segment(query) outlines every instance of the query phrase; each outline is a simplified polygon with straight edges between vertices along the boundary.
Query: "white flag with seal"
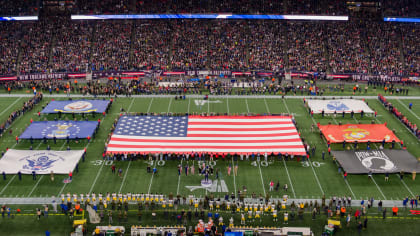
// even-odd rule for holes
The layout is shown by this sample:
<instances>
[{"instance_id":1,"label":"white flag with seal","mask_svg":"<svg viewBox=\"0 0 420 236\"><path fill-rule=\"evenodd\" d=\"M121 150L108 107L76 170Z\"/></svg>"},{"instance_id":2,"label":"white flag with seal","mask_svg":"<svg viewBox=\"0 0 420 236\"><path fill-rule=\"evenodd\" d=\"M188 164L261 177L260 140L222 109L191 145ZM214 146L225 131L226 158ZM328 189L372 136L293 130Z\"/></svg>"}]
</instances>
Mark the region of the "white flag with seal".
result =
<instances>
[{"instance_id":1,"label":"white flag with seal","mask_svg":"<svg viewBox=\"0 0 420 236\"><path fill-rule=\"evenodd\" d=\"M0 161L0 173L13 174L17 174L19 171L23 174L30 174L34 171L38 174L50 174L52 170L54 174L67 174L71 171L73 171L83 154L84 150L65 151L41 150L21 150L9 149Z\"/></svg>"}]
</instances>

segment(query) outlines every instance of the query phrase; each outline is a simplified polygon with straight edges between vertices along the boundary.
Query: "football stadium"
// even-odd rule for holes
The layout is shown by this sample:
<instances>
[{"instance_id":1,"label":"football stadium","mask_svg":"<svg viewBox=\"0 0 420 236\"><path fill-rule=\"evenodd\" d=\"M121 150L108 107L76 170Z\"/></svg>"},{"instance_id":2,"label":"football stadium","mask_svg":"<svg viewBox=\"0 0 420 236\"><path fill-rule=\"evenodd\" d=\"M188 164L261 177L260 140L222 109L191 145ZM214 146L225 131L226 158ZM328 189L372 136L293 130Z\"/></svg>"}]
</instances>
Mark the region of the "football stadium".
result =
<instances>
[{"instance_id":1,"label":"football stadium","mask_svg":"<svg viewBox=\"0 0 420 236\"><path fill-rule=\"evenodd\" d=\"M376 0L354 2L331 0L207 0L193 1L171 0L140 1L132 0L72 0L66 1L0 0L0 168L0 235L200 235L204 236L337 235L418 235L420 231L420 183L416 176L420 169L420 63L419 1L407 0L386 1Z\"/></svg>"}]
</instances>

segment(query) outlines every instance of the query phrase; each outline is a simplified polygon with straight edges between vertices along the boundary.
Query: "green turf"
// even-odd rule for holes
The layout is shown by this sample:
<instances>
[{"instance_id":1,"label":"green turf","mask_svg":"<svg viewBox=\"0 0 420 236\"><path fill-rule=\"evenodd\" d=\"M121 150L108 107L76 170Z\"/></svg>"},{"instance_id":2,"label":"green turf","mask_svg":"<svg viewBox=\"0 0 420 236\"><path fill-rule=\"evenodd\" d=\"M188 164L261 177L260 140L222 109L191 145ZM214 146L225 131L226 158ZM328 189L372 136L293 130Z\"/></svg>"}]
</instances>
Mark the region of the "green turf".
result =
<instances>
[{"instance_id":1,"label":"green turf","mask_svg":"<svg viewBox=\"0 0 420 236\"><path fill-rule=\"evenodd\" d=\"M370 107L378 112L378 118L356 115L353 119L348 116L324 117L317 115L312 119L301 99L261 98L238 98L210 99L211 102L201 107L195 104L195 99L189 98L181 101L170 98L117 98L105 119L98 114L95 118L89 116L90 121L103 118L100 130L95 138L88 144L86 140L81 140L78 144L73 141L69 144L64 141L48 142L53 150L64 150L69 145L72 149L82 149L88 145L86 161L79 164L79 172L74 174L72 183L66 184L62 182L66 175L56 175L53 183L48 175L38 176L37 181L33 181L31 176L25 174L20 182L16 175L7 175L6 181L0 180L0 197L22 197L57 196L61 193L117 192L178 194L185 196L193 194L199 197L210 193L200 188L192 192L185 186L196 186L203 177L198 175L178 176L177 166L181 161L150 162L146 160L126 162L103 161L101 156L112 122L119 117L121 108L134 112L156 112L195 113L208 112L236 114L247 113L293 113L303 138L311 146L316 145L316 156L311 159L311 164L294 161L281 161L255 162L251 160L238 162L217 160L214 167L219 169L230 193L247 188L247 194L264 195L264 191L277 198L286 193L292 198L321 198L324 193L327 198L334 196L350 196L354 199L373 197L379 199L399 200L406 196L411 196L410 191L416 194L420 191L418 180L413 181L409 178L405 178L405 186L396 175L392 175L389 182L385 182L383 175L374 175L375 184L364 175L349 175L346 182L337 170L337 166L327 154L323 161L320 153L328 151L325 141L321 139L318 131L311 132L311 125L318 122L322 124L333 123L370 123L373 119L375 123L387 122L389 128L394 130L399 138L404 140L408 150L415 156L420 156L419 141L375 99L368 101ZM14 137L22 132L29 123L30 119L36 120L53 119L57 115L39 116L35 115L50 99L46 98L29 113L17 119L11 127L13 135L5 134L0 139L0 150L7 148L28 149L31 145L29 141L23 139L17 145ZM7 230L19 235L19 222L24 222L26 226L20 230L28 232L32 226L37 230L33 235L41 235L48 228L60 235L66 234L69 228L56 226L69 223L67 218L56 217L38 227L35 217L25 216L17 216L14 220L4 221L11 225ZM408 226L403 233L411 233L409 226L417 222L416 218L415 219L386 220L387 224L372 224L372 228L362 233L366 235L376 235L381 232L385 233L398 225ZM289 226L304 226L309 224L319 233L325 222L325 218L318 219L312 224L308 214L305 221L293 223ZM12 106L14 99L8 98L1 98L5 114L17 109L27 98L22 98ZM286 182L290 188L287 193L283 190L272 192L268 192L270 180L283 186ZM146 173L147 164L157 165L159 172L156 176ZM228 176L227 171L228 166L238 164L238 176ZM112 174L110 168L112 163L123 170L123 177ZM46 149L47 145L36 140L32 145L34 149ZM397 101L392 101L400 110L409 117L410 112ZM344 230L340 235L354 235L356 231L354 225L349 229ZM135 224L135 212L131 212L132 216L126 225ZM197 173L199 162L190 160L188 166L194 165ZM419 114L419 106L413 106L413 113ZM342 145L333 145L333 150L342 150ZM371 218L370 222L382 222L382 220ZM224 193L214 193L214 195L223 197ZM62 118L74 119L69 114ZM7 115L2 115L1 120L7 119ZM401 100L406 105L409 100ZM163 223L172 224L171 220ZM366 148L361 143L360 148ZM269 220L263 224L269 225ZM182 165L188 164L183 160ZM415 105L417 100L412 100ZM416 119L414 115L411 119Z\"/></svg>"},{"instance_id":2,"label":"green turf","mask_svg":"<svg viewBox=\"0 0 420 236\"><path fill-rule=\"evenodd\" d=\"M420 150L416 148L419 143L417 139L412 135L390 114L383 107L377 100L368 100L369 104L373 109L378 111L378 118L368 117L361 118L358 114L353 120L347 114L345 118L340 117L323 117L316 115L312 120L300 99L264 98L266 99L250 98L209 99L213 103L208 103L201 107L196 105L193 98L180 101L169 98L117 98L114 103L108 115L104 118L97 136L89 145L85 163L81 162L79 166L79 172L75 174L72 183L63 185L62 180L68 176L62 175L56 175L53 183L48 176L38 176L37 181L33 181L31 176L23 176L22 182L12 175L8 175L6 181L0 181L1 196L43 196L58 195L62 193L117 192L156 193L190 195L204 196L206 192L201 189L191 192L185 187L196 185L202 177L198 176L184 176L178 177L176 167L181 162L177 161L167 161L163 166L158 166L159 174L153 177L146 173L147 162L143 160L130 163L124 162L102 161L101 155L111 124L118 116L121 108L135 112L174 112L178 113L193 112L210 112L235 114L246 113L293 113L303 137L308 144L317 148L316 156L312 158L312 165L294 161L281 162L276 161L266 166L253 165L252 161L239 161L239 176L227 176L227 169L229 162L218 161L215 168L219 168L230 193L246 186L249 195L254 192L258 195L268 191L268 184L270 180L289 185L289 195L298 198L320 198L324 194L328 197L335 196L351 196L356 199L364 198L373 196L377 199L401 199L410 193L406 186L401 183L396 176L391 176L391 182L385 183L382 175L374 175L378 187L364 175L349 175L347 184L338 172L337 167L328 155L322 160L321 155L322 151L326 151L326 144L320 137L318 131L311 132L311 125L319 122L323 124L340 122L345 123L352 123L356 122L369 123L373 120L380 123L387 122L389 127L395 130L399 138L403 139L407 146L408 150L416 156L420 156ZM31 118L35 120L53 119L55 115L37 117L36 113L50 99L44 99L43 103L36 106L32 113L18 119L12 126L13 134L2 137L0 146L3 151L6 147L22 149L28 149L31 145L28 140L23 140L17 145L13 135L20 134ZM56 145L51 141L47 141L53 150L66 150L67 144L63 141L58 141ZM112 174L110 169L111 163L115 163L118 168L122 168L124 174L121 178ZM406 179L405 182L410 190L415 193L419 190L417 181ZM69 145L73 149L82 149L88 144L85 139L76 144L72 140ZM34 149L45 149L47 145L36 140L32 145ZM333 145L333 149L338 150L342 149L341 145ZM91 121L103 116L98 115L94 118L90 117ZM280 192L272 194L280 196L285 193ZM197 171L198 163L194 162ZM192 160L188 165L193 165ZM66 116L71 119L71 115Z\"/></svg>"}]
</instances>

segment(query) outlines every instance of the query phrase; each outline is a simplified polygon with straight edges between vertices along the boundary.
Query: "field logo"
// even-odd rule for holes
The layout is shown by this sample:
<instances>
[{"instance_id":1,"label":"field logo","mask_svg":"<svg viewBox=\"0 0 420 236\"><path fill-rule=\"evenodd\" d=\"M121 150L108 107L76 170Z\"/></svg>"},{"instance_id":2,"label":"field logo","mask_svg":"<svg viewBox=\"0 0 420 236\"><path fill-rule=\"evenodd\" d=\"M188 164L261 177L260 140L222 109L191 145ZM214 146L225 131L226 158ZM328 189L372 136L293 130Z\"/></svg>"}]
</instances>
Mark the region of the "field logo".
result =
<instances>
[{"instance_id":1,"label":"field logo","mask_svg":"<svg viewBox=\"0 0 420 236\"><path fill-rule=\"evenodd\" d=\"M349 110L349 106L348 108L343 102L339 101L332 101L327 104L327 109L335 111L342 111Z\"/></svg>"},{"instance_id":2,"label":"field logo","mask_svg":"<svg viewBox=\"0 0 420 236\"><path fill-rule=\"evenodd\" d=\"M369 135L370 134L368 130L357 128L357 126L350 126L342 131L346 133L343 135L345 139L350 140L357 140L362 139Z\"/></svg>"},{"instance_id":3,"label":"field logo","mask_svg":"<svg viewBox=\"0 0 420 236\"><path fill-rule=\"evenodd\" d=\"M213 180L207 180L209 181L202 180L200 186L186 186L186 188L187 188L192 192L198 189L207 189L207 191L212 192L229 192L228 188L224 180L223 179L219 180L215 179L217 180L211 181Z\"/></svg>"},{"instance_id":4,"label":"field logo","mask_svg":"<svg viewBox=\"0 0 420 236\"><path fill-rule=\"evenodd\" d=\"M22 168L26 170L33 171L41 171L46 170L53 167L53 163L54 163L59 160L64 160L60 156L53 154L40 153L36 153L36 154L31 155L20 159L19 161L26 161L26 165L25 163Z\"/></svg>"},{"instance_id":5,"label":"field logo","mask_svg":"<svg viewBox=\"0 0 420 236\"><path fill-rule=\"evenodd\" d=\"M85 101L78 101L69 104L65 106L64 107L64 111L69 111L73 112L84 111L91 109L93 107L92 103Z\"/></svg>"},{"instance_id":6,"label":"field logo","mask_svg":"<svg viewBox=\"0 0 420 236\"><path fill-rule=\"evenodd\" d=\"M195 104L198 106L202 106L206 104L207 103L222 103L222 101L218 100L213 101L205 100L194 100Z\"/></svg>"},{"instance_id":7,"label":"field logo","mask_svg":"<svg viewBox=\"0 0 420 236\"><path fill-rule=\"evenodd\" d=\"M393 162L389 159L384 152L380 151L357 151L355 153L357 157L365 168L371 171L391 172L396 170L397 168Z\"/></svg>"}]
</instances>

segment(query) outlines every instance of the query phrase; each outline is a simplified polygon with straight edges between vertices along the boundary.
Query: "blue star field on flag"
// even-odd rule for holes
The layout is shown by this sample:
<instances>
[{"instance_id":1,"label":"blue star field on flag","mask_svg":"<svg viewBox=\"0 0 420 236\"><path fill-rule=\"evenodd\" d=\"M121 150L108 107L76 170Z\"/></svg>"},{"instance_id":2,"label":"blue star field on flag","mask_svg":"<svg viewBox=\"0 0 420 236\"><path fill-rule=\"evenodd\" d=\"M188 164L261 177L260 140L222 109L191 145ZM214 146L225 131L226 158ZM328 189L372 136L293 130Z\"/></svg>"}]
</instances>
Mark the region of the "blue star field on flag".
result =
<instances>
[{"instance_id":1,"label":"blue star field on flag","mask_svg":"<svg viewBox=\"0 0 420 236\"><path fill-rule=\"evenodd\" d=\"M158 136L169 137L184 137L187 135L188 121L188 117L186 116L177 117L169 116L123 116L119 121L114 134L120 135L143 136L153 136L160 137Z\"/></svg>"}]
</instances>

